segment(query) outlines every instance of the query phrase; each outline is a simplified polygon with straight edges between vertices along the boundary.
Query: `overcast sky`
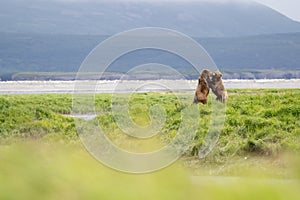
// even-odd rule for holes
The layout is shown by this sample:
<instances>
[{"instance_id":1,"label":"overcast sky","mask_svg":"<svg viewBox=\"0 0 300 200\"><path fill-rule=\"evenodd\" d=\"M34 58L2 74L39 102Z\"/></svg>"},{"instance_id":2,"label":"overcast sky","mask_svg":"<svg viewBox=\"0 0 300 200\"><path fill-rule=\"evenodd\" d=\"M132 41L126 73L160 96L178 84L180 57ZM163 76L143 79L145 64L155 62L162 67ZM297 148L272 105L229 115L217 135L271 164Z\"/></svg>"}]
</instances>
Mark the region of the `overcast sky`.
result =
<instances>
[{"instance_id":1,"label":"overcast sky","mask_svg":"<svg viewBox=\"0 0 300 200\"><path fill-rule=\"evenodd\" d=\"M300 21L300 0L116 0L119 1L166 1L181 1L185 2L190 1L215 1L219 2L230 1L242 1L240 2L255 1L261 3L276 10L289 17L295 20ZM71 2L82 1L87 1L85 2L94 1L102 1L100 0L54 0L57 1ZM105 0L108 1L110 0Z\"/></svg>"},{"instance_id":2,"label":"overcast sky","mask_svg":"<svg viewBox=\"0 0 300 200\"><path fill-rule=\"evenodd\" d=\"M258 2L268 6L278 11L291 18L295 20L300 21L300 0L255 0Z\"/></svg>"}]
</instances>

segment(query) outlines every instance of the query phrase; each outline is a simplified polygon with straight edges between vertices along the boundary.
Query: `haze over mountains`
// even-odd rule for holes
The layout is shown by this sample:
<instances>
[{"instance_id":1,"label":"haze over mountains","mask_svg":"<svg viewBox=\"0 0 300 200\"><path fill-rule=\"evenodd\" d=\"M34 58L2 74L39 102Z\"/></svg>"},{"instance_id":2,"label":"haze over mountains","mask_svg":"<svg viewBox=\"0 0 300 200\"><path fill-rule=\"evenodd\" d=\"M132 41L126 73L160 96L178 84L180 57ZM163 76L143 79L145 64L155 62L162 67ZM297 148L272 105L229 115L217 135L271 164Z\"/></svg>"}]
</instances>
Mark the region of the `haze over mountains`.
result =
<instances>
[{"instance_id":1,"label":"haze over mountains","mask_svg":"<svg viewBox=\"0 0 300 200\"><path fill-rule=\"evenodd\" d=\"M279 33L300 32L300 23L292 20L274 10L253 1L214 1L187 2L183 1L181 2L135 1L81 1L51 0L47 1L43 0L9 0L1 2L0 11L0 32L17 32L61 34L79 34L110 35L115 34L128 29L143 27L161 27L173 29L195 37L221 37Z\"/></svg>"},{"instance_id":2,"label":"haze over mountains","mask_svg":"<svg viewBox=\"0 0 300 200\"><path fill-rule=\"evenodd\" d=\"M271 77L264 74L275 73L275 77L300 78L300 23L292 20L281 14L267 7L249 0L242 1L230 0L224 2L203 0L203 2L178 2L172 3L168 2L132 1L115 1L48 0L9 0L1 2L0 11L0 78L9 80L13 73L20 72L76 72L84 58L97 44L109 36L129 29L152 26L157 27L170 28L184 33L194 38L203 45L222 71L227 71L231 77L242 77L231 74L238 72L255 72L244 78ZM192 78L199 76L191 71L184 61L170 55L163 55L158 52L141 52L135 55L130 55L110 68L112 72L125 72L132 66L149 62L164 62L187 74ZM283 69L286 73L280 74ZM257 75L257 71L263 74Z\"/></svg>"}]
</instances>

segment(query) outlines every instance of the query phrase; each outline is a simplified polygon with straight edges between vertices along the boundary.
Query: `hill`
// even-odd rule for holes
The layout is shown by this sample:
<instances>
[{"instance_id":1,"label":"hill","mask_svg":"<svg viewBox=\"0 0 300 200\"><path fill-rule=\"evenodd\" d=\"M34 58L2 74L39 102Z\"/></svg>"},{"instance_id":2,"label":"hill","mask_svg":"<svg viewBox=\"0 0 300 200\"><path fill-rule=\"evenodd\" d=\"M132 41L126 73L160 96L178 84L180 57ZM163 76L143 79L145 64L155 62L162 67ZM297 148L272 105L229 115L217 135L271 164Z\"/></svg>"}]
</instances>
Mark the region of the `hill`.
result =
<instances>
[{"instance_id":1,"label":"hill","mask_svg":"<svg viewBox=\"0 0 300 200\"><path fill-rule=\"evenodd\" d=\"M288 34L280 34L253 36L222 38L195 38L208 52L222 71L227 73L227 78L300 78L300 59L299 55L300 49L300 33L292 33ZM4 80L11 79L12 74L19 72L77 72L81 63L91 50L100 42L109 36L74 35L38 34L22 34L0 33L0 73L0 77ZM142 64L155 62L172 66L184 74L191 78L197 77L198 75L187 62L177 56L164 52L152 50L144 50L131 53L121 57L109 67L109 71L116 73L123 73L135 66Z\"/></svg>"},{"instance_id":2,"label":"hill","mask_svg":"<svg viewBox=\"0 0 300 200\"><path fill-rule=\"evenodd\" d=\"M77 0L69 1L65 0L53 1L27 0L6 0L1 2L0 13L0 32L38 33L55 34L83 34L106 35L112 35L125 30L142 27L161 27L174 29L194 37L224 37L279 33L300 32L300 23L292 20L276 11L270 8L252 1L240 1L230 0L222 3L218 1L182 2L134 1L109 1L105 0L95 1L81 1Z\"/></svg>"}]
</instances>

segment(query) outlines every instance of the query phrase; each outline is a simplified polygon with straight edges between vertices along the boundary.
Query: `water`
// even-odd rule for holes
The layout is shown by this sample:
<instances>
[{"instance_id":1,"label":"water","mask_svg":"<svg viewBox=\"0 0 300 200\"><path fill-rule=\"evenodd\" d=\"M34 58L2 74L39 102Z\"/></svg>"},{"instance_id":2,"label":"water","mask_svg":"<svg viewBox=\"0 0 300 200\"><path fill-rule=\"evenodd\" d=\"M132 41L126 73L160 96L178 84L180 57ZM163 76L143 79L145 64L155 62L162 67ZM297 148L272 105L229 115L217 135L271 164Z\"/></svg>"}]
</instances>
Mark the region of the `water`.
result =
<instances>
[{"instance_id":1,"label":"water","mask_svg":"<svg viewBox=\"0 0 300 200\"><path fill-rule=\"evenodd\" d=\"M144 92L165 92L169 91L180 92L190 92L194 91L197 85L197 80L190 81L182 80L152 80L150 81L96 81L98 82L92 81L16 81L0 82L0 94L45 94L49 93L56 94L73 94L75 86L80 93L117 93ZM224 80L224 84L227 89L240 88L240 89L253 88L300 88L300 79L285 80L275 79L263 79L261 80ZM84 88L79 86L84 85Z\"/></svg>"}]
</instances>

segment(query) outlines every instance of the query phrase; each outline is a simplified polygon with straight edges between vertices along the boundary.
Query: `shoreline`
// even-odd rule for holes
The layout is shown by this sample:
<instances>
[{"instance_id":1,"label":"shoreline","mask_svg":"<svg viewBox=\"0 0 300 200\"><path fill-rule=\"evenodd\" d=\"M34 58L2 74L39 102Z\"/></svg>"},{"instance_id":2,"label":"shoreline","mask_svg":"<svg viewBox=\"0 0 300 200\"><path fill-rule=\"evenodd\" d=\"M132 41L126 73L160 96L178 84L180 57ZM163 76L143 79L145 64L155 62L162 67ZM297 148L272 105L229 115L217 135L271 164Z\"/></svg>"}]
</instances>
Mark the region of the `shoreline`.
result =
<instances>
[{"instance_id":1,"label":"shoreline","mask_svg":"<svg viewBox=\"0 0 300 200\"><path fill-rule=\"evenodd\" d=\"M74 91L82 93L121 93L144 92L166 92L170 91L183 92L193 92L197 85L197 80L98 80L100 81L92 80L80 80L78 81L0 81L0 94L72 94ZM262 79L250 80L229 79L223 80L224 84L227 89L251 89L249 88L258 89L295 89L300 88L300 79Z\"/></svg>"}]
</instances>

